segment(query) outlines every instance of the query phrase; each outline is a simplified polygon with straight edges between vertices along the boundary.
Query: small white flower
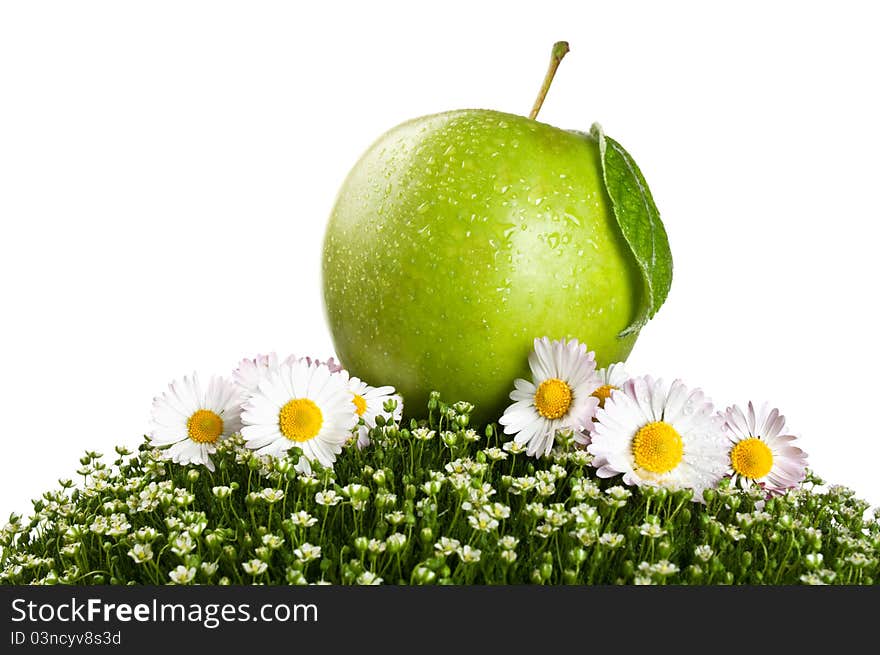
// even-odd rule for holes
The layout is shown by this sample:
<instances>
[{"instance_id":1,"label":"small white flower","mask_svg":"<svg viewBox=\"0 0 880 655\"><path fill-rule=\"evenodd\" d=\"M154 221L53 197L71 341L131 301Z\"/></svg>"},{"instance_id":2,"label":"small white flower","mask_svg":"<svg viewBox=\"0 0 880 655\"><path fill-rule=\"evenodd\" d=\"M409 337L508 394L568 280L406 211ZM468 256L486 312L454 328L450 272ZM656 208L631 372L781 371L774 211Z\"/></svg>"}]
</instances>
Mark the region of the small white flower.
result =
<instances>
[{"instance_id":1,"label":"small white flower","mask_svg":"<svg viewBox=\"0 0 880 655\"><path fill-rule=\"evenodd\" d=\"M770 409L766 403L757 410L750 400L745 411L736 405L729 407L724 414L724 425L729 442L729 452L728 473L745 488L755 483L772 493L780 493L796 486L805 479L807 455L796 445L797 437L785 433L785 419L776 408Z\"/></svg>"},{"instance_id":2,"label":"small white flower","mask_svg":"<svg viewBox=\"0 0 880 655\"><path fill-rule=\"evenodd\" d=\"M589 498L594 499L600 498L602 494L601 488L592 480L587 478L577 478L571 485L571 498L578 501Z\"/></svg>"},{"instance_id":3,"label":"small white flower","mask_svg":"<svg viewBox=\"0 0 880 655\"><path fill-rule=\"evenodd\" d=\"M565 467L558 464L553 464L548 471L552 474L556 480L560 480L566 476L568 472Z\"/></svg>"},{"instance_id":4,"label":"small white flower","mask_svg":"<svg viewBox=\"0 0 880 655\"><path fill-rule=\"evenodd\" d=\"M864 553L860 552L855 552L846 557L846 560L854 566L858 568L864 567L873 562L874 561L867 557Z\"/></svg>"},{"instance_id":5,"label":"small white flower","mask_svg":"<svg viewBox=\"0 0 880 655\"><path fill-rule=\"evenodd\" d=\"M810 585L825 585L826 583L819 575L813 572L811 572L800 576L800 580L803 584Z\"/></svg>"},{"instance_id":6,"label":"small white flower","mask_svg":"<svg viewBox=\"0 0 880 655\"><path fill-rule=\"evenodd\" d=\"M384 514L384 517L391 525L396 526L404 522L405 518L405 514L399 510Z\"/></svg>"},{"instance_id":7,"label":"small white flower","mask_svg":"<svg viewBox=\"0 0 880 655\"><path fill-rule=\"evenodd\" d=\"M531 533L544 539L549 538L552 534L558 531L558 527L546 522L537 526Z\"/></svg>"},{"instance_id":8,"label":"small white flower","mask_svg":"<svg viewBox=\"0 0 880 655\"><path fill-rule=\"evenodd\" d=\"M270 504L273 504L282 500L284 496L284 492L281 489L265 488L260 491L259 495L264 501Z\"/></svg>"},{"instance_id":9,"label":"small white flower","mask_svg":"<svg viewBox=\"0 0 880 655\"><path fill-rule=\"evenodd\" d=\"M171 550L177 555L181 557L191 552L195 549L196 545L189 533L186 532L177 536L171 540Z\"/></svg>"},{"instance_id":10,"label":"small white flower","mask_svg":"<svg viewBox=\"0 0 880 655\"><path fill-rule=\"evenodd\" d=\"M641 534L650 538L655 539L666 535L667 531L659 523L651 522L646 522L641 525L640 530Z\"/></svg>"},{"instance_id":11,"label":"small white flower","mask_svg":"<svg viewBox=\"0 0 880 655\"><path fill-rule=\"evenodd\" d=\"M430 441L436 436L436 432L434 430L430 430L427 428L421 427L417 428L411 432L413 438L418 441Z\"/></svg>"},{"instance_id":12,"label":"small white flower","mask_svg":"<svg viewBox=\"0 0 880 655\"><path fill-rule=\"evenodd\" d=\"M713 554L713 550L710 545L706 544L702 544L695 547L695 556L699 559L704 562L708 562L712 558Z\"/></svg>"},{"instance_id":13,"label":"small white flower","mask_svg":"<svg viewBox=\"0 0 880 655\"><path fill-rule=\"evenodd\" d=\"M267 569L267 563L258 559L253 559L242 563L242 567L245 572L250 575L255 576L263 574Z\"/></svg>"},{"instance_id":14,"label":"small white flower","mask_svg":"<svg viewBox=\"0 0 880 655\"><path fill-rule=\"evenodd\" d=\"M356 581L358 585L380 585L384 582L382 578L369 571L365 571L357 577Z\"/></svg>"},{"instance_id":15,"label":"small white flower","mask_svg":"<svg viewBox=\"0 0 880 655\"><path fill-rule=\"evenodd\" d=\"M214 468L210 455L216 451L219 442L240 430L240 393L234 384L219 377L212 377L207 388L203 390L195 373L192 378L184 377L182 381L174 381L169 386L169 391L154 399L153 406L150 439L151 443L161 448L161 457L183 465L192 464L203 464L213 472Z\"/></svg>"},{"instance_id":16,"label":"small white flower","mask_svg":"<svg viewBox=\"0 0 880 655\"><path fill-rule=\"evenodd\" d=\"M312 544L305 542L293 551L295 556L304 563L308 563L321 557L321 547L312 545Z\"/></svg>"},{"instance_id":17,"label":"small white flower","mask_svg":"<svg viewBox=\"0 0 880 655\"><path fill-rule=\"evenodd\" d=\"M223 499L228 497L232 492L231 487L227 486L213 486L212 489L212 494L219 499Z\"/></svg>"},{"instance_id":18,"label":"small white flower","mask_svg":"<svg viewBox=\"0 0 880 655\"><path fill-rule=\"evenodd\" d=\"M533 476L527 476L515 478L510 478L508 476L510 487L510 492L515 495L519 495L533 488L537 482L537 479Z\"/></svg>"},{"instance_id":19,"label":"small white flower","mask_svg":"<svg viewBox=\"0 0 880 655\"><path fill-rule=\"evenodd\" d=\"M290 515L290 519L292 524L297 527L307 528L317 524L317 519L304 510L301 510Z\"/></svg>"},{"instance_id":20,"label":"small white flower","mask_svg":"<svg viewBox=\"0 0 880 655\"><path fill-rule=\"evenodd\" d=\"M241 432L246 441L246 446L261 455L281 455L294 446L299 447L307 460L316 460L326 467L331 467L358 421L344 377L332 374L327 366L297 361L283 363L259 384L258 390L249 396L243 407L241 418L244 425Z\"/></svg>"},{"instance_id":21,"label":"small white flower","mask_svg":"<svg viewBox=\"0 0 880 655\"><path fill-rule=\"evenodd\" d=\"M458 553L462 563L469 564L479 562L481 557L481 550L467 545L459 549Z\"/></svg>"},{"instance_id":22,"label":"small white flower","mask_svg":"<svg viewBox=\"0 0 880 655\"><path fill-rule=\"evenodd\" d=\"M218 568L218 564L215 562L202 562L200 565L201 570L206 576L210 578L217 572Z\"/></svg>"},{"instance_id":23,"label":"small white flower","mask_svg":"<svg viewBox=\"0 0 880 655\"><path fill-rule=\"evenodd\" d=\"M180 565L168 573L169 577L173 583L180 585L187 584L193 580L196 574L196 567L190 567L188 568L182 565Z\"/></svg>"},{"instance_id":24,"label":"small white flower","mask_svg":"<svg viewBox=\"0 0 880 655\"><path fill-rule=\"evenodd\" d=\"M509 518L511 513L511 509L509 506L496 502L487 506L486 510L493 518L501 520Z\"/></svg>"},{"instance_id":25,"label":"small white flower","mask_svg":"<svg viewBox=\"0 0 880 655\"><path fill-rule=\"evenodd\" d=\"M499 556L505 563L510 564L514 562L517 558L517 554L515 550L502 550L499 554Z\"/></svg>"},{"instance_id":26,"label":"small white flower","mask_svg":"<svg viewBox=\"0 0 880 655\"><path fill-rule=\"evenodd\" d=\"M593 352L587 352L586 346L575 340L551 340L545 337L534 341L534 349L528 358L534 382L518 379L514 383L515 388L510 395L513 404L508 407L499 421L504 427L505 434L513 435L516 443L526 446L526 453L531 456L549 455L553 447L557 431L566 430L577 432L588 428L599 404L599 400L591 394L601 385L596 373L595 356Z\"/></svg>"},{"instance_id":27,"label":"small white flower","mask_svg":"<svg viewBox=\"0 0 880 655\"><path fill-rule=\"evenodd\" d=\"M727 525L725 529L729 537L734 541L739 541L746 538L746 535L739 531L737 527L733 525Z\"/></svg>"},{"instance_id":28,"label":"small white flower","mask_svg":"<svg viewBox=\"0 0 880 655\"><path fill-rule=\"evenodd\" d=\"M515 549L519 542L519 539L510 535L505 535L499 539L498 544L499 547L505 550L511 550Z\"/></svg>"},{"instance_id":29,"label":"small white flower","mask_svg":"<svg viewBox=\"0 0 880 655\"><path fill-rule=\"evenodd\" d=\"M370 492L368 487L355 483L351 483L341 488L341 493L346 497L356 500L362 500L367 498Z\"/></svg>"},{"instance_id":30,"label":"small white flower","mask_svg":"<svg viewBox=\"0 0 880 655\"><path fill-rule=\"evenodd\" d=\"M606 493L612 498L619 501L624 501L632 496L632 492L624 487L617 485L606 489Z\"/></svg>"},{"instance_id":31,"label":"small white flower","mask_svg":"<svg viewBox=\"0 0 880 655\"><path fill-rule=\"evenodd\" d=\"M262 543L267 547L273 550L276 550L281 547L285 541L283 537L271 533L263 535L262 539Z\"/></svg>"},{"instance_id":32,"label":"small white flower","mask_svg":"<svg viewBox=\"0 0 880 655\"><path fill-rule=\"evenodd\" d=\"M576 466L586 466L592 464L593 460L592 454L585 450L575 450L569 454L569 461Z\"/></svg>"},{"instance_id":33,"label":"small white flower","mask_svg":"<svg viewBox=\"0 0 880 655\"><path fill-rule=\"evenodd\" d=\"M100 515L95 517L95 518L89 527L90 531L94 532L102 535L106 533L109 528L109 521L104 515Z\"/></svg>"},{"instance_id":34,"label":"small white flower","mask_svg":"<svg viewBox=\"0 0 880 655\"><path fill-rule=\"evenodd\" d=\"M653 571L658 574L665 577L676 573L679 571L679 567L673 563L665 559L662 559L653 566Z\"/></svg>"},{"instance_id":35,"label":"small white flower","mask_svg":"<svg viewBox=\"0 0 880 655\"><path fill-rule=\"evenodd\" d=\"M468 521L471 527L475 530L483 532L489 532L497 528L499 524L498 520L494 519L491 515L484 511L481 511L476 514L472 514L468 517Z\"/></svg>"},{"instance_id":36,"label":"small white flower","mask_svg":"<svg viewBox=\"0 0 880 655\"><path fill-rule=\"evenodd\" d=\"M552 510L548 510L545 516L545 521L552 527L557 529L564 526L568 522L570 518L567 512Z\"/></svg>"},{"instance_id":37,"label":"small white flower","mask_svg":"<svg viewBox=\"0 0 880 655\"><path fill-rule=\"evenodd\" d=\"M399 552L404 546L406 544L407 538L404 534L395 532L386 538L386 544L389 551L393 553Z\"/></svg>"},{"instance_id":38,"label":"small white flower","mask_svg":"<svg viewBox=\"0 0 880 655\"><path fill-rule=\"evenodd\" d=\"M600 545L611 548L616 548L622 546L625 541L624 535L617 533L603 533L598 540Z\"/></svg>"},{"instance_id":39,"label":"small white flower","mask_svg":"<svg viewBox=\"0 0 880 655\"><path fill-rule=\"evenodd\" d=\"M501 449L496 447L492 447L484 450L483 451L487 458L491 461L502 461L508 459L508 454Z\"/></svg>"},{"instance_id":40,"label":"small white flower","mask_svg":"<svg viewBox=\"0 0 880 655\"><path fill-rule=\"evenodd\" d=\"M77 542L70 544L66 545L59 550L64 555L71 558L75 556L82 547L82 542ZM129 553L130 557L132 555L131 550Z\"/></svg>"},{"instance_id":41,"label":"small white flower","mask_svg":"<svg viewBox=\"0 0 880 655\"><path fill-rule=\"evenodd\" d=\"M824 558L822 553L810 553L805 556L805 561L808 568L813 569L818 569L822 564Z\"/></svg>"},{"instance_id":42,"label":"small white flower","mask_svg":"<svg viewBox=\"0 0 880 655\"><path fill-rule=\"evenodd\" d=\"M556 488L553 482L540 481L536 484L535 489L536 493L541 497L547 497L551 496L556 492Z\"/></svg>"},{"instance_id":43,"label":"small white flower","mask_svg":"<svg viewBox=\"0 0 880 655\"><path fill-rule=\"evenodd\" d=\"M135 543L128 552L128 555L133 559L135 563L140 564L150 561L153 557L153 553L150 544Z\"/></svg>"},{"instance_id":44,"label":"small white flower","mask_svg":"<svg viewBox=\"0 0 880 655\"><path fill-rule=\"evenodd\" d=\"M315 503L322 506L333 506L343 501L342 499L335 490L330 489L322 492L317 492L315 495Z\"/></svg>"},{"instance_id":45,"label":"small white flower","mask_svg":"<svg viewBox=\"0 0 880 655\"><path fill-rule=\"evenodd\" d=\"M435 550L439 553L445 556L448 556L458 551L460 547L460 543L458 540L450 538L444 536L440 538L438 542L434 546Z\"/></svg>"},{"instance_id":46,"label":"small white flower","mask_svg":"<svg viewBox=\"0 0 880 655\"><path fill-rule=\"evenodd\" d=\"M430 496L434 496L438 494L442 489L442 483L438 480L429 480L422 484L422 488L426 495Z\"/></svg>"},{"instance_id":47,"label":"small white flower","mask_svg":"<svg viewBox=\"0 0 880 655\"><path fill-rule=\"evenodd\" d=\"M691 391L678 379L670 386L646 376L630 379L606 401L604 408L598 411L589 447L599 477L607 478L622 473L624 483L631 484L694 489L694 500L699 500L704 489L714 487L723 475L727 464L720 421L713 413L713 406L700 390Z\"/></svg>"},{"instance_id":48,"label":"small white flower","mask_svg":"<svg viewBox=\"0 0 880 655\"><path fill-rule=\"evenodd\" d=\"M368 550L372 555L377 555L386 551L386 543L383 541L374 538L369 540L368 545Z\"/></svg>"},{"instance_id":49,"label":"small white flower","mask_svg":"<svg viewBox=\"0 0 880 655\"><path fill-rule=\"evenodd\" d=\"M526 446L515 441L505 442L502 446L503 450L511 454L518 454L522 453L526 451Z\"/></svg>"},{"instance_id":50,"label":"small white flower","mask_svg":"<svg viewBox=\"0 0 880 655\"><path fill-rule=\"evenodd\" d=\"M464 437L465 441L472 443L476 442L480 440L481 436L476 430L468 428L464 433Z\"/></svg>"}]
</instances>

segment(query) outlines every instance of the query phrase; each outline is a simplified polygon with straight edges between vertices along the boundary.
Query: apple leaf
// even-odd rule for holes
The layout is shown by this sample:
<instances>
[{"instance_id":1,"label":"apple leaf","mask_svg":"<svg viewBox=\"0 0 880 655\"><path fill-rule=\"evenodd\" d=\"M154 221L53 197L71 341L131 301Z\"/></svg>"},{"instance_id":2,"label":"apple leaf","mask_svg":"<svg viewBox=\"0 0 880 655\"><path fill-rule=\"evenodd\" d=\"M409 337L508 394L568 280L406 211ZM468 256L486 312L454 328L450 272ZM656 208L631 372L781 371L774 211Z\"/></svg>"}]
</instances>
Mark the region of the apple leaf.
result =
<instances>
[{"instance_id":1,"label":"apple leaf","mask_svg":"<svg viewBox=\"0 0 880 655\"><path fill-rule=\"evenodd\" d=\"M672 257L666 232L648 186L640 170L628 152L615 140L605 135L600 125L596 122L591 129L591 134L598 142L605 186L619 227L634 256L641 271L645 283L646 295L641 312L629 326L618 335L622 337L639 331L656 313L667 297L672 281Z\"/></svg>"}]
</instances>

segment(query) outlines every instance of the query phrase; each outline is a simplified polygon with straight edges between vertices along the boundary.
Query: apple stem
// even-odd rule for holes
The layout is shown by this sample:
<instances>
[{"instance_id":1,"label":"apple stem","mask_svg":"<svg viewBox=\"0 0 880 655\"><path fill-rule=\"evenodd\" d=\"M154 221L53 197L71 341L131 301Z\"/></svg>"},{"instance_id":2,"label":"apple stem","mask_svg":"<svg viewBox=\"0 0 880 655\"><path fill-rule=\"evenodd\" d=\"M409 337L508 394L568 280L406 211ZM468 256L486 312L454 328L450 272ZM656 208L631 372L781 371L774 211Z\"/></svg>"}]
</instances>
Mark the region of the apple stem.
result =
<instances>
[{"instance_id":1,"label":"apple stem","mask_svg":"<svg viewBox=\"0 0 880 655\"><path fill-rule=\"evenodd\" d=\"M570 50L568 42L564 41L559 41L553 45L550 64L532 109L528 118L535 120L542 106L560 63L564 57Z\"/></svg>"}]
</instances>

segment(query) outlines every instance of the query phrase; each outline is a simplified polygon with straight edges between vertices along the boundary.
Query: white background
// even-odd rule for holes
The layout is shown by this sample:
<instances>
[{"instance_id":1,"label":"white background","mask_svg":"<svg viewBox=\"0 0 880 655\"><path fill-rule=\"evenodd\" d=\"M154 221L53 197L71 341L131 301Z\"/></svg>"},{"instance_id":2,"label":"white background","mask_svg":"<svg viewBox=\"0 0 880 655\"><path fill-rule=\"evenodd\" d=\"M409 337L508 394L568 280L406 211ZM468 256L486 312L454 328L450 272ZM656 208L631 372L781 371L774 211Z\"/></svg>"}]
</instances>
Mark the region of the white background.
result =
<instances>
[{"instance_id":1,"label":"white background","mask_svg":"<svg viewBox=\"0 0 880 655\"><path fill-rule=\"evenodd\" d=\"M552 41L565 38L573 45L542 110L542 121L585 130L596 119L631 151L648 179L666 223L675 259L675 279L668 303L644 331L629 361L632 371L681 378L707 389L718 404L768 398L781 408L809 451L814 470L880 504L876 315L879 121L876 21L863 3L688 3L573 2L425 3L120 2L106 2L4 2L0 7L0 433L0 515L29 508L28 500L74 472L83 449L138 444L148 425L151 401L171 379L192 371L227 374L240 357L267 350L328 355L332 349L320 299L319 268L323 227L338 187L361 152L383 131L410 117L454 108L483 107L527 114L545 69Z\"/></svg>"}]
</instances>

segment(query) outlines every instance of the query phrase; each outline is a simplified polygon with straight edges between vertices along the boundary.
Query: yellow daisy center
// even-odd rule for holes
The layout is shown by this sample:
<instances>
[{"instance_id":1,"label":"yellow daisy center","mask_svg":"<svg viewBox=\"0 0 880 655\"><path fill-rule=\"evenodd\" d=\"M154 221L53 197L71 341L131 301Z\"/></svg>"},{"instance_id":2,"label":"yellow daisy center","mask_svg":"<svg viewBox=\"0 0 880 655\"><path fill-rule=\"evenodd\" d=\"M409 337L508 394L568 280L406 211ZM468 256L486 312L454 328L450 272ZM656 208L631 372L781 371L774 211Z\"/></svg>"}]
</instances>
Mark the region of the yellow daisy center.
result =
<instances>
[{"instance_id":1,"label":"yellow daisy center","mask_svg":"<svg viewBox=\"0 0 880 655\"><path fill-rule=\"evenodd\" d=\"M557 419L565 415L571 405L572 399L572 390L566 382L556 378L550 378L543 381L538 388L534 397L534 404L539 414L543 417L549 419Z\"/></svg>"},{"instance_id":2,"label":"yellow daisy center","mask_svg":"<svg viewBox=\"0 0 880 655\"><path fill-rule=\"evenodd\" d=\"M599 407L604 408L605 401L611 396L611 392L618 389L618 387L609 384L605 384L596 389L591 395L599 400Z\"/></svg>"},{"instance_id":3,"label":"yellow daisy center","mask_svg":"<svg viewBox=\"0 0 880 655\"><path fill-rule=\"evenodd\" d=\"M356 414L360 417L366 412L367 408L367 404L365 399L361 395L357 394L353 394L353 402L355 406L356 410Z\"/></svg>"},{"instance_id":4,"label":"yellow daisy center","mask_svg":"<svg viewBox=\"0 0 880 655\"><path fill-rule=\"evenodd\" d=\"M197 443L215 443L223 432L224 423L221 417L213 411L204 409L199 409L188 418L187 422L188 436L193 441Z\"/></svg>"},{"instance_id":5,"label":"yellow daisy center","mask_svg":"<svg viewBox=\"0 0 880 655\"><path fill-rule=\"evenodd\" d=\"M773 463L772 451L761 439L752 437L738 442L731 450L731 464L734 471L741 476L752 479L758 479L767 475L771 470Z\"/></svg>"},{"instance_id":6,"label":"yellow daisy center","mask_svg":"<svg viewBox=\"0 0 880 655\"><path fill-rule=\"evenodd\" d=\"M657 421L647 424L638 430L632 442L632 449L636 465L640 468L659 474L666 473L674 469L681 461L683 457L683 443L680 434L668 423L661 421Z\"/></svg>"},{"instance_id":7,"label":"yellow daisy center","mask_svg":"<svg viewBox=\"0 0 880 655\"><path fill-rule=\"evenodd\" d=\"M297 442L305 442L310 440L318 434L323 423L323 416L321 410L310 398L297 398L287 402L279 411L279 428L281 432L287 439Z\"/></svg>"}]
</instances>

